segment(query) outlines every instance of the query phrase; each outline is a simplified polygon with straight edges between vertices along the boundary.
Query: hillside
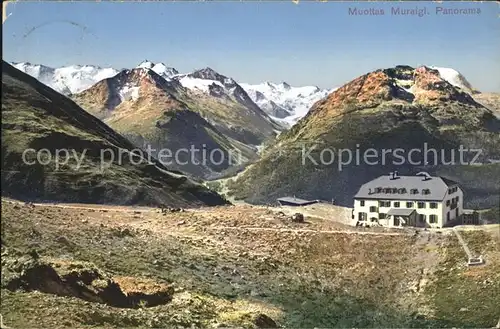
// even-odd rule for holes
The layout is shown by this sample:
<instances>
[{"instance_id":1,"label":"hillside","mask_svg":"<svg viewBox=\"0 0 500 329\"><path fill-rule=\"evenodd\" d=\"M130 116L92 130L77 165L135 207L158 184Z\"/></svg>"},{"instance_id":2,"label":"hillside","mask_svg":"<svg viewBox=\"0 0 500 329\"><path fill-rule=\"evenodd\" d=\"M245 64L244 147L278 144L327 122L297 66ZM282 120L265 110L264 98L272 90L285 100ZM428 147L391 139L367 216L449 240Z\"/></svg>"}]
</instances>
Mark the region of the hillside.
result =
<instances>
[{"instance_id":1,"label":"hillside","mask_svg":"<svg viewBox=\"0 0 500 329\"><path fill-rule=\"evenodd\" d=\"M172 172L154 160L150 163L140 155L132 157L130 152L135 148L130 142L97 119L80 108L77 104L26 74L3 62L2 67L2 195L14 197L25 200L34 200L126 204L144 204L157 205L164 204L174 206L216 205L226 203L220 196L191 181L179 172ZM57 150L67 150L69 156L60 151L59 163L55 159ZM25 149L34 149L27 153L24 162L23 157Z\"/></svg>"},{"instance_id":2,"label":"hillside","mask_svg":"<svg viewBox=\"0 0 500 329\"><path fill-rule=\"evenodd\" d=\"M165 149L176 155L183 149L192 149L200 151L192 158L182 158L169 165L199 178L208 178L216 176L233 165L238 165L256 157L256 146L273 137L278 126L258 107L234 81L209 70L198 71L188 76L174 75L165 79L165 72L159 70L157 65L141 63L140 67L130 70L124 70L115 76L101 81L81 93L71 96L78 104L140 147L151 145L153 156L158 157L158 150ZM202 160L203 149L210 161ZM206 86L199 90L198 86ZM219 80L209 80L213 77Z\"/></svg>"},{"instance_id":3,"label":"hillside","mask_svg":"<svg viewBox=\"0 0 500 329\"><path fill-rule=\"evenodd\" d=\"M11 328L194 328L271 328L279 326L286 328L492 328L498 321L498 298L500 292L499 226L467 231L461 227L462 236L473 253L484 255L486 266L466 267L466 255L452 230L428 231L348 228L334 221L308 217L305 223L293 223L272 209L257 207L214 207L162 215L153 209L82 207L39 205L33 207L2 201L2 323Z\"/></svg>"},{"instance_id":4,"label":"hillside","mask_svg":"<svg viewBox=\"0 0 500 329\"><path fill-rule=\"evenodd\" d=\"M498 185L491 177L500 177L500 165L468 165L472 160L476 163L488 163L490 159L500 159L500 120L488 109L478 103L468 94L441 78L438 71L425 67L415 69L408 66L398 66L394 68L377 70L357 78L343 86L315 104L306 116L288 131L281 134L274 145L253 165L230 186L233 197L255 203L274 202L276 198L286 195L296 195L305 198L330 200L335 199L338 204L351 206L353 196L363 183L392 170L398 170L403 174L424 170L434 173L445 173L453 170L453 178L463 185L466 196L465 205L488 207L498 202ZM465 149L482 149L480 156L474 160L476 152L463 152L463 158L458 154L461 147ZM412 149L420 150L412 153L408 155ZM366 161L363 154L369 155ZM428 152L433 148L437 152Z\"/></svg>"},{"instance_id":5,"label":"hillside","mask_svg":"<svg viewBox=\"0 0 500 329\"><path fill-rule=\"evenodd\" d=\"M478 93L473 96L476 101L486 107L493 111L498 118L500 118L500 93Z\"/></svg>"}]
</instances>

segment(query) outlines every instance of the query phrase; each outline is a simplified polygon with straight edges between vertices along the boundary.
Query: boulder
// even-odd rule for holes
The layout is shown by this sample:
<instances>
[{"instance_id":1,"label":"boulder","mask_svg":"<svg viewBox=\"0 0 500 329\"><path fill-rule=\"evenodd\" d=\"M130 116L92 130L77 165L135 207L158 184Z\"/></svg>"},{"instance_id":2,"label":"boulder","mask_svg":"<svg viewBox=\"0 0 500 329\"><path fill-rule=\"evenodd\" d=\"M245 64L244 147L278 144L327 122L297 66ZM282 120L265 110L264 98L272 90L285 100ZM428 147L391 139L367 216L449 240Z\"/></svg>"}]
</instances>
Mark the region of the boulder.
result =
<instances>
[{"instance_id":1,"label":"boulder","mask_svg":"<svg viewBox=\"0 0 500 329\"><path fill-rule=\"evenodd\" d=\"M301 213L296 213L291 217L291 221L294 222L300 223L304 222L304 215Z\"/></svg>"}]
</instances>

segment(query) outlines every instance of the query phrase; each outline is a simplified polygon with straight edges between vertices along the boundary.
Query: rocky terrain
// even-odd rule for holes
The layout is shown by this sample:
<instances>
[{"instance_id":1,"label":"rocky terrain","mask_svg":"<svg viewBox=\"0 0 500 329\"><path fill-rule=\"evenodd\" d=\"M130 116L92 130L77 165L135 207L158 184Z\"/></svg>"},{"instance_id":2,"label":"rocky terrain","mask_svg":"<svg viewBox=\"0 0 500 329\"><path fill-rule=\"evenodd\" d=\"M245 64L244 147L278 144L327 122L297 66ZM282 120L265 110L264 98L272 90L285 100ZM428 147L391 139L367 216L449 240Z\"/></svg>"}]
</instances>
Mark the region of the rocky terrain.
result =
<instances>
[{"instance_id":1,"label":"rocky terrain","mask_svg":"<svg viewBox=\"0 0 500 329\"><path fill-rule=\"evenodd\" d=\"M442 78L437 70L426 67L414 68L407 66L397 66L393 68L377 70L354 79L315 104L306 116L290 129L281 134L256 163L251 166L228 185L233 197L254 203L271 202L278 197L295 194L303 198L329 200L333 198L342 205L350 206L354 195L362 183L395 169L404 174L425 170L429 172L446 176L461 183L467 196L465 206L490 207L498 203L498 184L487 177L500 177L500 165L490 163L490 159L500 159L500 120L487 108L475 101L472 96ZM458 154L460 147L464 149L480 149L482 154L473 162L485 165L469 165L476 153L465 153L461 159ZM413 155L410 162L403 151L403 162L393 154L397 148L407 152L413 149L420 150L419 156ZM365 161L362 154L368 149L375 149L376 156ZM351 161L346 151L340 159L339 150L351 151ZM424 144L430 149L436 149L435 153L426 153ZM356 161L356 151L360 155ZM382 156L384 150L389 152Z\"/></svg>"},{"instance_id":2,"label":"rocky terrain","mask_svg":"<svg viewBox=\"0 0 500 329\"><path fill-rule=\"evenodd\" d=\"M11 328L41 327L60 328L152 328L233 327L256 328L289 327L450 327L493 327L498 321L498 297L500 293L499 226L461 231L471 250L487 259L484 266L467 268L465 253L450 229L423 231L349 227L330 218L324 219L306 216L303 223L292 221L284 209L246 206L216 207L162 213L155 208L81 205L77 204L25 204L3 198L1 230L2 252L2 313L4 325Z\"/></svg>"},{"instance_id":3,"label":"rocky terrain","mask_svg":"<svg viewBox=\"0 0 500 329\"><path fill-rule=\"evenodd\" d=\"M225 204L226 201L217 194L192 181L179 172L171 171L154 159L149 159L143 154L130 152L135 148L130 142L97 119L83 110L74 102L26 74L3 62L2 67L2 195L27 200L71 201L101 203L167 205L185 206ZM25 153L28 148L31 152Z\"/></svg>"}]
</instances>

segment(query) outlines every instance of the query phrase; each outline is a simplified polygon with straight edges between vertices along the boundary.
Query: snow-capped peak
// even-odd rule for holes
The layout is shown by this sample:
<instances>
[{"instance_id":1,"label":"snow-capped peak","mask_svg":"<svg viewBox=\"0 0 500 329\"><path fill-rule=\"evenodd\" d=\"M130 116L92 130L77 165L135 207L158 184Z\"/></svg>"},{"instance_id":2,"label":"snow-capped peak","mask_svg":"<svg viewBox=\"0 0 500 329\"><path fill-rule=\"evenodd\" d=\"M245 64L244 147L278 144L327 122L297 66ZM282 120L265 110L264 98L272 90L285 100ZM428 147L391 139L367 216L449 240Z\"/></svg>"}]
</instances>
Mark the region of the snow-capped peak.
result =
<instances>
[{"instance_id":1,"label":"snow-capped peak","mask_svg":"<svg viewBox=\"0 0 500 329\"><path fill-rule=\"evenodd\" d=\"M279 88L280 87L286 90L290 90L291 86L287 83L286 82L282 82L279 84Z\"/></svg>"},{"instance_id":2,"label":"snow-capped peak","mask_svg":"<svg viewBox=\"0 0 500 329\"><path fill-rule=\"evenodd\" d=\"M118 71L112 68L102 68L97 66L87 65L73 65L60 67L55 69L47 66L31 63L12 63L14 67L28 74L57 91L64 94L72 94L80 92L98 82L102 80L116 75Z\"/></svg>"},{"instance_id":3,"label":"snow-capped peak","mask_svg":"<svg viewBox=\"0 0 500 329\"><path fill-rule=\"evenodd\" d=\"M210 67L206 67L187 74L179 75L175 77L185 88L195 91L200 91L212 94L219 97L224 95L230 95L238 85L235 80L218 73Z\"/></svg>"},{"instance_id":4,"label":"snow-capped peak","mask_svg":"<svg viewBox=\"0 0 500 329\"><path fill-rule=\"evenodd\" d=\"M446 80L448 82L452 85L461 89L466 92L471 93L473 92L473 88L463 75L458 71L454 69L450 68L433 66L429 66L429 68L437 70L442 79Z\"/></svg>"},{"instance_id":5,"label":"snow-capped peak","mask_svg":"<svg viewBox=\"0 0 500 329\"><path fill-rule=\"evenodd\" d=\"M199 69L187 75L193 78L217 81L221 83L225 83L223 82L228 78L225 76L220 74L216 71L209 67L205 67L207 68Z\"/></svg>"},{"instance_id":6,"label":"snow-capped peak","mask_svg":"<svg viewBox=\"0 0 500 329\"><path fill-rule=\"evenodd\" d=\"M155 64L152 62L146 59L142 61L136 68L143 68L152 69Z\"/></svg>"},{"instance_id":7,"label":"snow-capped peak","mask_svg":"<svg viewBox=\"0 0 500 329\"><path fill-rule=\"evenodd\" d=\"M277 84L270 82L263 83L254 85L245 83L240 84L254 102L271 116L280 121L292 125L301 118L306 115L311 106L317 101L327 96L333 90L323 90L315 86L292 87L288 83L284 82Z\"/></svg>"},{"instance_id":8,"label":"snow-capped peak","mask_svg":"<svg viewBox=\"0 0 500 329\"><path fill-rule=\"evenodd\" d=\"M136 68L150 69L162 77L167 80L170 80L172 76L179 74L179 73L175 68L166 66L164 63L154 63L148 60L143 60Z\"/></svg>"}]
</instances>

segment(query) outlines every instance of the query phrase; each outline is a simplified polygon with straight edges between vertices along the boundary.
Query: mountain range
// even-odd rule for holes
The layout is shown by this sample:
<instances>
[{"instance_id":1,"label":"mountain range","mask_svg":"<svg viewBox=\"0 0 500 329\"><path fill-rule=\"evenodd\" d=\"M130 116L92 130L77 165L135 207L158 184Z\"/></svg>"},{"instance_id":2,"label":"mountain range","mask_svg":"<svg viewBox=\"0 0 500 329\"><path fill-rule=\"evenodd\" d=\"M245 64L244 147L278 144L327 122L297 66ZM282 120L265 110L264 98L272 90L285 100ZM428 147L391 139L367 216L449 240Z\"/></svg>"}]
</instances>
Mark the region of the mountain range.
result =
<instances>
[{"instance_id":1,"label":"mountain range","mask_svg":"<svg viewBox=\"0 0 500 329\"><path fill-rule=\"evenodd\" d=\"M193 91L206 92L213 95L225 91L231 95L231 88L239 85L261 109L286 127L292 124L305 115L314 102L326 96L331 90L321 89L315 86L292 87L285 82L278 84L267 82L259 84L238 83L232 79L225 82L225 77L211 69L200 70L189 73L181 74L174 68L161 63L155 63L145 59L134 68L141 68L150 69L168 81L174 79L181 83L181 85ZM10 63L16 68L30 75L59 92L67 95L79 93L100 81L114 76L121 71L111 68L102 68L98 66L86 65L75 65L53 68L44 65L22 62L20 63ZM241 93L241 89L237 88L237 92ZM227 85L226 90L223 85Z\"/></svg>"},{"instance_id":2,"label":"mountain range","mask_svg":"<svg viewBox=\"0 0 500 329\"><path fill-rule=\"evenodd\" d=\"M72 86L58 91L79 90L75 93L65 93L75 102L140 148L167 149L177 151L188 145L211 153L219 151L217 161L203 162L200 153L195 156L195 161L189 161L186 155L169 167L188 174L197 179L212 180L245 169L244 173L230 181L229 191L234 197L255 203L269 202L277 197L289 194L299 194L306 198L336 199L340 204L348 205L357 188L364 182L390 170L416 171L426 170L432 173L445 175L462 183L473 205L487 205L493 203L498 192L493 185L481 181L491 175L497 175L498 165L487 165L488 161L500 158L498 106L498 94L486 94L474 89L464 76L454 69L431 66L412 67L404 65L374 71L361 76L338 88L326 91L316 87L293 87L284 82L255 84L240 83L208 67L188 73L182 73L161 63L155 63L145 60L135 68L122 70L113 75L111 68L84 71L93 73L82 79L83 73L60 79ZM376 149L399 148L406 150L421 147L426 143L448 153L461 147L480 148L482 166L460 165L389 166L349 165L341 170L328 166L300 163L300 150L306 145L318 145L331 149L356 149L359 144L362 152L371 147ZM66 72L71 70L55 69L24 63L14 65L56 89L62 86L54 81L47 81L49 75L40 72ZM238 154L237 163L232 162L231 154ZM320 152L317 148L310 153L316 157ZM96 82L99 76L111 75ZM159 154L153 151L153 156L158 158Z\"/></svg>"},{"instance_id":3,"label":"mountain range","mask_svg":"<svg viewBox=\"0 0 500 329\"><path fill-rule=\"evenodd\" d=\"M220 205L227 203L219 195L192 181L180 172L172 171L154 159L149 159L142 155L130 156L134 148L132 143L81 108L74 102L3 61L2 66L2 195L25 200L61 201L69 202L92 203L130 204L181 206ZM71 157L61 155L59 163L55 160L57 150L67 150ZM40 149L46 149L43 154L39 153ZM33 152L24 152L33 148ZM103 159L107 166L103 167Z\"/></svg>"}]
</instances>

